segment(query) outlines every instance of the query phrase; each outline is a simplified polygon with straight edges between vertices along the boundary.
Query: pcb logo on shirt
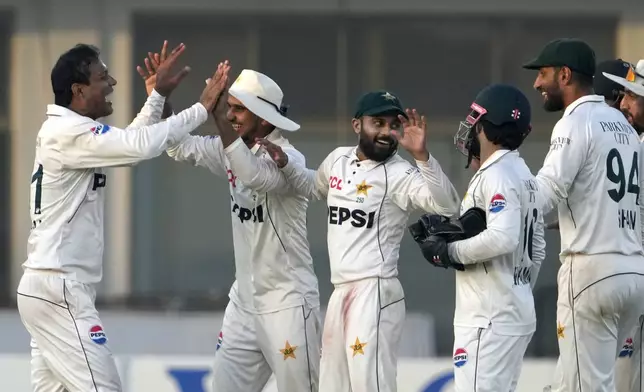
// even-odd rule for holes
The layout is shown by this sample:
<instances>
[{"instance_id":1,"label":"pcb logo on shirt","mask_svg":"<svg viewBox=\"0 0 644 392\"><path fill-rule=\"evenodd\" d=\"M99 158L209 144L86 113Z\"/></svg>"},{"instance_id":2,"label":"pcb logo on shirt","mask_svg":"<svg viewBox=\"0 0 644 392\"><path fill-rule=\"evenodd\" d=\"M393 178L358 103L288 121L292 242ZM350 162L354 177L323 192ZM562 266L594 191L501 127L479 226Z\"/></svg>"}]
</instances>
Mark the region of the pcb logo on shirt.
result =
<instances>
[{"instance_id":1,"label":"pcb logo on shirt","mask_svg":"<svg viewBox=\"0 0 644 392\"><path fill-rule=\"evenodd\" d=\"M454 366L458 368L462 367L466 364L468 359L468 355L466 350L462 348L457 348L459 349L456 349L453 356Z\"/></svg>"},{"instance_id":2,"label":"pcb logo on shirt","mask_svg":"<svg viewBox=\"0 0 644 392\"><path fill-rule=\"evenodd\" d=\"M492 198L490 203L489 210L489 211L493 213L497 213L504 209L506 205L506 201L505 197L501 194L495 194Z\"/></svg>"},{"instance_id":3,"label":"pcb logo on shirt","mask_svg":"<svg viewBox=\"0 0 644 392\"><path fill-rule=\"evenodd\" d=\"M105 333L103 329L100 325L95 325L90 328L89 332L89 336L91 340L95 343L99 345L103 345L107 342L107 338Z\"/></svg>"},{"instance_id":4,"label":"pcb logo on shirt","mask_svg":"<svg viewBox=\"0 0 644 392\"><path fill-rule=\"evenodd\" d=\"M93 134L98 135L104 134L110 130L110 126L105 124L97 124L97 125L93 127L90 129Z\"/></svg>"}]
</instances>

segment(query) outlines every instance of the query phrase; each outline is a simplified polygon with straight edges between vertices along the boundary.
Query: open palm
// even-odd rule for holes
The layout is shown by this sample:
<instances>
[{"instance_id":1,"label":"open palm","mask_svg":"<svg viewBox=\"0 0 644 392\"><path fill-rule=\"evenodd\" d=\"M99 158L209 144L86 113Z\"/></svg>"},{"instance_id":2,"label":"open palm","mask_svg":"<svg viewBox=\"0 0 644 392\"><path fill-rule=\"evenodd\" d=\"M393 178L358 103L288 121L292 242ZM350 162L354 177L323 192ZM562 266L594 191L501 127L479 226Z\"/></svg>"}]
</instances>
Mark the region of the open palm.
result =
<instances>
[{"instance_id":1,"label":"open palm","mask_svg":"<svg viewBox=\"0 0 644 392\"><path fill-rule=\"evenodd\" d=\"M419 115L416 109L406 109L407 119L403 116L399 116L400 121L402 122L403 128L402 132L392 131L393 136L396 138L400 146L406 150L417 160L426 160L429 158L426 146L426 120L424 116Z\"/></svg>"}]
</instances>

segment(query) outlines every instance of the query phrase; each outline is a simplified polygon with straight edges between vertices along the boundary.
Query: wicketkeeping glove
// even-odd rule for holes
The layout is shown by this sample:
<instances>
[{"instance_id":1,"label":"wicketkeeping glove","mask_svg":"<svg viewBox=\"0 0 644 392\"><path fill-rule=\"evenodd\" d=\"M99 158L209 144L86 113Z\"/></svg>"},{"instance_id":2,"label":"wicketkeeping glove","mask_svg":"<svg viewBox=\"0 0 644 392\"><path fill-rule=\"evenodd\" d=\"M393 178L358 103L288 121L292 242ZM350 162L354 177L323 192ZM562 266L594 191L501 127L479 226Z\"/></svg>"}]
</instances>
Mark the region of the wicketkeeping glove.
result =
<instances>
[{"instance_id":1,"label":"wicketkeeping glove","mask_svg":"<svg viewBox=\"0 0 644 392\"><path fill-rule=\"evenodd\" d=\"M461 271L465 269L462 264L452 261L449 256L447 248L448 243L469 238L474 236L486 229L486 216L483 210L475 207L468 210L458 219L451 219L444 216L427 214L421 216L418 222L409 226L410 233L414 239L419 245L424 257L434 266L445 268L451 267Z\"/></svg>"}]
</instances>

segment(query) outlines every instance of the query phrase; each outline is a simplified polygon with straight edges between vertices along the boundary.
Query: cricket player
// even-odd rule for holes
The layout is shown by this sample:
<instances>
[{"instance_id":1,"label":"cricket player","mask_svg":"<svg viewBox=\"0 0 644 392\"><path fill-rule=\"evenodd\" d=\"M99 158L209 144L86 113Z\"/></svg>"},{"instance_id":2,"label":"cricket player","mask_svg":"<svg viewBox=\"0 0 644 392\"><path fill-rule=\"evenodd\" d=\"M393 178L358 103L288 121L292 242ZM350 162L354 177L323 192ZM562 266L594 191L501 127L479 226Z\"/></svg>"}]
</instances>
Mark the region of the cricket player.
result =
<instances>
[{"instance_id":1,"label":"cricket player","mask_svg":"<svg viewBox=\"0 0 644 392\"><path fill-rule=\"evenodd\" d=\"M296 131L301 127L286 116L287 108L283 103L283 93L277 83L264 74L251 70L243 70L217 106L214 113L219 136L189 136L167 150L168 155L178 161L185 161L207 169L226 180L230 190L236 277L229 294L230 301L226 309L214 363L213 378L213 392L260 392L274 372L278 390L282 392L318 391L321 329L318 283L314 270L307 237L306 218L308 199L291 186L264 149L254 142L256 138L265 138L283 147L290 159L304 166L304 158L282 133Z\"/></svg>"},{"instance_id":2,"label":"cricket player","mask_svg":"<svg viewBox=\"0 0 644 392\"><path fill-rule=\"evenodd\" d=\"M425 257L435 266L456 268L456 306L454 320L454 360L455 392L482 392L515 391L520 374L524 355L536 327L536 317L532 293L545 252L543 219L538 199L538 184L517 150L530 131L531 109L527 98L516 87L500 84L485 87L476 97L470 108L470 113L462 123L455 137L456 148L468 157L468 166L473 158L482 163L471 180L461 206L461 220L474 209L484 210L486 228L477 234L450 239L430 233L443 225L430 225L420 243ZM421 217L433 221L435 216Z\"/></svg>"},{"instance_id":3,"label":"cricket player","mask_svg":"<svg viewBox=\"0 0 644 392\"><path fill-rule=\"evenodd\" d=\"M640 198L641 147L637 133L620 112L606 104L604 97L593 94L593 75L595 71L595 53L585 42L575 39L558 39L547 44L535 59L523 67L539 71L533 87L542 94L545 110L550 112L563 111L563 115L552 131L550 150L536 178L546 214L557 207L561 234L561 265L558 275L557 329L560 354L553 391L615 391L614 370L619 337L631 331L644 311L644 253L642 245Z\"/></svg>"},{"instance_id":4,"label":"cricket player","mask_svg":"<svg viewBox=\"0 0 644 392\"><path fill-rule=\"evenodd\" d=\"M458 212L459 197L438 163L426 150L426 121L414 110L405 112L398 98L386 90L366 93L359 101L351 124L358 137L358 146L338 148L328 155L316 171L307 169L304 165L283 152L276 144L264 139L261 143L267 147L291 185L310 198L326 200L328 208L328 243L332 283L334 290L328 303L322 341L320 392L349 392L396 391L397 356L405 315L404 292L397 278L397 265L400 244L410 212L415 209L451 216ZM416 161L415 167L396 153L399 146L407 150Z\"/></svg>"},{"instance_id":5,"label":"cricket player","mask_svg":"<svg viewBox=\"0 0 644 392\"><path fill-rule=\"evenodd\" d=\"M615 373L617 392L641 392L644 388L644 381L641 376L642 370L642 359L644 319L644 315L640 315L639 320L630 331L625 328L618 337L617 360ZM640 60L635 68L627 63L626 72L620 73L612 73L608 71L603 75L622 88L620 109L630 124L638 134L641 140L644 138L644 60ZM640 218L640 224L644 234L644 223ZM644 206L644 202L640 199L640 209Z\"/></svg>"},{"instance_id":6,"label":"cricket player","mask_svg":"<svg viewBox=\"0 0 644 392\"><path fill-rule=\"evenodd\" d=\"M35 392L67 391L72 392L114 392L123 390L108 343L108 339L95 306L95 286L102 278L104 192L108 182L102 168L134 164L160 155L171 144L175 143L206 121L226 83L220 72L213 78L217 81L206 86L198 103L163 122L158 123L165 100L188 72L189 67L173 73L172 68L185 49L183 43L174 49L163 66L159 68L155 89L134 121L124 130L97 121L112 114L112 104L108 97L113 91L116 82L100 58L99 50L92 46L79 44L60 56L51 73L55 104L47 107L47 118L37 135L34 171L31 182L30 210L32 226L28 242L28 258L23 265L24 273L18 287L17 305L22 321L31 336L32 360L32 385Z\"/></svg>"},{"instance_id":7,"label":"cricket player","mask_svg":"<svg viewBox=\"0 0 644 392\"><path fill-rule=\"evenodd\" d=\"M608 105L619 110L621 101L624 93L624 88L620 85L616 83L604 76L604 72L625 78L630 68L630 64L621 59L603 61L596 65L596 70L593 79L593 89L595 94L603 96ZM556 220L545 225L547 229L559 229L559 222Z\"/></svg>"}]
</instances>

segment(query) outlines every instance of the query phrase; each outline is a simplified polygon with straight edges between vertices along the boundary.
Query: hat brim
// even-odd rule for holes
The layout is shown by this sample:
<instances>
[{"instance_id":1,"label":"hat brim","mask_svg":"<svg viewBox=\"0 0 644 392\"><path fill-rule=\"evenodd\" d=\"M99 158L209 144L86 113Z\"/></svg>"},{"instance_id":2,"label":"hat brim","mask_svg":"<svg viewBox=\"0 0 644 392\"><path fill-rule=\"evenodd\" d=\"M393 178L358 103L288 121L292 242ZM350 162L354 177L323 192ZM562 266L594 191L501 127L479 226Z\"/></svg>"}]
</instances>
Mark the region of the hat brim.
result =
<instances>
[{"instance_id":1,"label":"hat brim","mask_svg":"<svg viewBox=\"0 0 644 392\"><path fill-rule=\"evenodd\" d=\"M381 115L392 113L392 114L401 115L407 119L407 114L402 110L398 107L394 105L382 105L382 106L371 108L363 112L362 115L372 116Z\"/></svg>"},{"instance_id":2,"label":"hat brim","mask_svg":"<svg viewBox=\"0 0 644 392\"><path fill-rule=\"evenodd\" d=\"M289 119L277 111L275 107L268 103L251 94L231 88L230 88L228 92L233 97L237 99L251 112L257 116L278 128L287 131L296 131L300 129L300 125Z\"/></svg>"},{"instance_id":3,"label":"hat brim","mask_svg":"<svg viewBox=\"0 0 644 392\"><path fill-rule=\"evenodd\" d=\"M544 67L547 67L554 66L553 64L549 64L542 61L538 58L534 59L529 62L522 65L522 68L532 70L538 70Z\"/></svg>"},{"instance_id":4,"label":"hat brim","mask_svg":"<svg viewBox=\"0 0 644 392\"><path fill-rule=\"evenodd\" d=\"M644 85L628 81L625 78L604 72L602 72L603 76L616 83L622 86L636 94L636 95L644 97Z\"/></svg>"}]
</instances>

